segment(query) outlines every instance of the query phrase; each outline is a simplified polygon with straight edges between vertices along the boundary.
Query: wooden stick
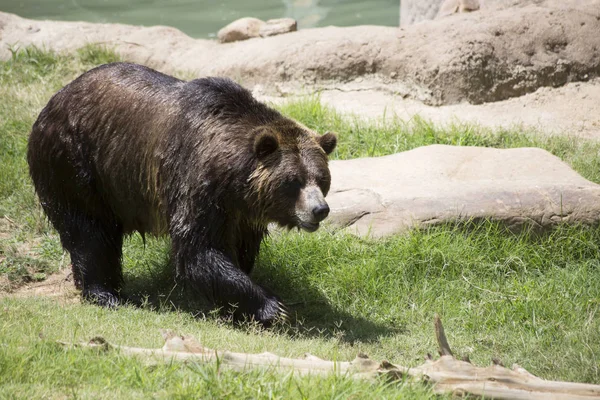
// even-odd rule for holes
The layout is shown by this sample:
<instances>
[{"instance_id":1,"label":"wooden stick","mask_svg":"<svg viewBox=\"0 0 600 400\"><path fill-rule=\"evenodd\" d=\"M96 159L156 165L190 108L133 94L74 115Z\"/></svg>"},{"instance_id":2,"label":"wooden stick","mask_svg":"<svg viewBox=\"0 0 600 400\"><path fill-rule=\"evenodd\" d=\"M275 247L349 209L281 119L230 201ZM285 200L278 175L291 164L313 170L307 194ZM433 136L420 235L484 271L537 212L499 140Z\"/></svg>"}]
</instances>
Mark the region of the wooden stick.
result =
<instances>
[{"instance_id":1,"label":"wooden stick","mask_svg":"<svg viewBox=\"0 0 600 400\"><path fill-rule=\"evenodd\" d=\"M392 364L386 361L378 362L370 359L365 355L360 354L352 361L328 361L308 354L302 359L280 357L271 353L249 354L215 350L204 347L193 338L176 335L171 332L163 332L166 344L160 349L150 349L113 345L98 337L87 343L80 344L60 343L69 348L77 347L98 348L108 351L118 350L123 354L143 357L161 362L174 360L207 363L217 362L221 365L241 371L256 368L266 368L281 371L293 371L301 375L310 374L322 375L331 374L342 374L359 379L372 379L382 376L392 379L403 379L407 377L413 382L425 382L430 384L436 393L444 394L485 396L486 398L527 400L551 400L555 399L578 400L600 399L600 385L552 381L547 381L535 376L516 364L510 370L500 365L493 365L484 368L475 366L468 362L459 360L453 357L440 318L436 315L434 325L441 356L437 361L427 360L420 367L408 368Z\"/></svg>"},{"instance_id":2,"label":"wooden stick","mask_svg":"<svg viewBox=\"0 0 600 400\"><path fill-rule=\"evenodd\" d=\"M437 342L439 347L440 355L443 356L454 356L451 350L445 334L443 326L440 318L438 314L436 314L434 320L434 324L436 335Z\"/></svg>"}]
</instances>

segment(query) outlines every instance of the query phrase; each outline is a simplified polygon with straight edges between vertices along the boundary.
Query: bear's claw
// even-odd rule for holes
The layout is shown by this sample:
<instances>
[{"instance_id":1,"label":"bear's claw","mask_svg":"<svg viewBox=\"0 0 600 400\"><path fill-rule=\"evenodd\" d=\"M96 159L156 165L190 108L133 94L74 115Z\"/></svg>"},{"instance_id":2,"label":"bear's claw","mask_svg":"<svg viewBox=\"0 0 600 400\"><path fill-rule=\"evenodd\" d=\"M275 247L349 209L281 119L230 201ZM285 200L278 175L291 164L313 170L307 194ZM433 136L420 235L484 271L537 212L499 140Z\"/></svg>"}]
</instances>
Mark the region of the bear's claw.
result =
<instances>
[{"instance_id":1,"label":"bear's claw","mask_svg":"<svg viewBox=\"0 0 600 400\"><path fill-rule=\"evenodd\" d=\"M279 314L278 319L284 322L289 323L291 319L291 318L287 309L287 308L282 302L278 301L278 308Z\"/></svg>"},{"instance_id":2,"label":"bear's claw","mask_svg":"<svg viewBox=\"0 0 600 400\"><path fill-rule=\"evenodd\" d=\"M276 321L285 322L290 322L290 316L288 311L284 304L275 297L271 297L267 299L265 304L255 315L254 319L261 323L265 327L267 328L273 325Z\"/></svg>"},{"instance_id":3,"label":"bear's claw","mask_svg":"<svg viewBox=\"0 0 600 400\"><path fill-rule=\"evenodd\" d=\"M89 287L84 289L82 293L83 299L88 302L100 306L113 309L118 307L119 303L119 299L115 294L103 287L99 285L92 285Z\"/></svg>"}]
</instances>

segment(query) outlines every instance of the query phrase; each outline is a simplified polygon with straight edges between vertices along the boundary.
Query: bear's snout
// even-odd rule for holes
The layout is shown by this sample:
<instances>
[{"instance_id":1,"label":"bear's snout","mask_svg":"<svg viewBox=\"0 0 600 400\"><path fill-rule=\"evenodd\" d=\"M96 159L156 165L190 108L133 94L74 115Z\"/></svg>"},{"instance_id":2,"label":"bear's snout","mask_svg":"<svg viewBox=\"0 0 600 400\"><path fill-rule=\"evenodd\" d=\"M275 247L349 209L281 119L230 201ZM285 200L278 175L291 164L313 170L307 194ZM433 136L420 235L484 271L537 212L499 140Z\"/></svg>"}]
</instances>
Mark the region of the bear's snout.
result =
<instances>
[{"instance_id":1,"label":"bear's snout","mask_svg":"<svg viewBox=\"0 0 600 400\"><path fill-rule=\"evenodd\" d=\"M302 190L296 205L296 216L298 219L299 227L307 231L312 232L318 229L319 223L327 217L330 211L329 207L320 188L314 184L303 189Z\"/></svg>"},{"instance_id":2,"label":"bear's snout","mask_svg":"<svg viewBox=\"0 0 600 400\"><path fill-rule=\"evenodd\" d=\"M328 215L330 210L328 205L325 201L325 203L319 204L318 206L314 207L312 211L313 215L317 221L321 221L325 219Z\"/></svg>"}]
</instances>

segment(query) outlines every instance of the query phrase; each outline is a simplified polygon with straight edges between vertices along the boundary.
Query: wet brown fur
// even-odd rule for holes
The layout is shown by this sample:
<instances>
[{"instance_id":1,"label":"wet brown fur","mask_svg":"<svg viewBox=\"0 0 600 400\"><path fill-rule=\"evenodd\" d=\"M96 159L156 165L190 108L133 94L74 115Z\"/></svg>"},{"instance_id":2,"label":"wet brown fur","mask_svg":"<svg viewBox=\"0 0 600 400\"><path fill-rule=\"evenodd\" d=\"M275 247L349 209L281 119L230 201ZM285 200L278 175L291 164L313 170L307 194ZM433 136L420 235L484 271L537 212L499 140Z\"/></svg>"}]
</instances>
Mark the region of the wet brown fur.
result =
<instances>
[{"instance_id":1,"label":"wet brown fur","mask_svg":"<svg viewBox=\"0 0 600 400\"><path fill-rule=\"evenodd\" d=\"M222 306L237 303L239 313L268 324L281 312L277 298L251 282L247 275L251 271L268 223L275 222L288 227L299 226L293 210L299 200L298 189L314 182L326 195L330 184L327 156L335 146L335 135L320 136L252 98L248 91L227 79L209 78L185 82L136 64L116 63L97 68L83 75L57 93L40 114L31 132L28 153L31 177L45 212L60 234L63 246L70 252L77 284L82 288L84 297L103 305L114 306L121 282L121 248L123 235L133 232L170 235L178 277Z\"/></svg>"}]
</instances>

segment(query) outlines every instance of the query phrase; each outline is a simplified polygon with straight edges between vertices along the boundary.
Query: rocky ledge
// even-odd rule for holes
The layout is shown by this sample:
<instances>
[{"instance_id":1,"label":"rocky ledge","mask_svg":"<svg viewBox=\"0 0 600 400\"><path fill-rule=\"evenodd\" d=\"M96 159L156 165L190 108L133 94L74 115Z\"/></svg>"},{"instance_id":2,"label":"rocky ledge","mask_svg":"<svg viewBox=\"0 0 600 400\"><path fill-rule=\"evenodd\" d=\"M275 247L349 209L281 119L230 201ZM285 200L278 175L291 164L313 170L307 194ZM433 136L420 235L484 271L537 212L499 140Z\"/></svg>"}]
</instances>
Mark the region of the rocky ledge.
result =
<instances>
[{"instance_id":1,"label":"rocky ledge","mask_svg":"<svg viewBox=\"0 0 600 400\"><path fill-rule=\"evenodd\" d=\"M215 41L192 39L176 29L167 27L140 27L123 25L27 20L11 14L0 13L0 57L7 58L10 54L8 46L33 44L59 50L78 48L91 41L112 45L129 60L151 65L163 71L183 70L191 71L197 75L220 75L233 77L249 86L260 85L270 93L292 93L300 88L374 89L416 99L432 105L452 104L465 101L476 103L496 101L522 95L545 86L560 86L573 81L585 81L600 75L600 0L580 0L576 1L538 0L512 7L488 7L473 13L459 14L433 21L426 21L403 28L368 26L342 28L334 27L308 29L277 36L256 38L241 42L220 44Z\"/></svg>"}]
</instances>

